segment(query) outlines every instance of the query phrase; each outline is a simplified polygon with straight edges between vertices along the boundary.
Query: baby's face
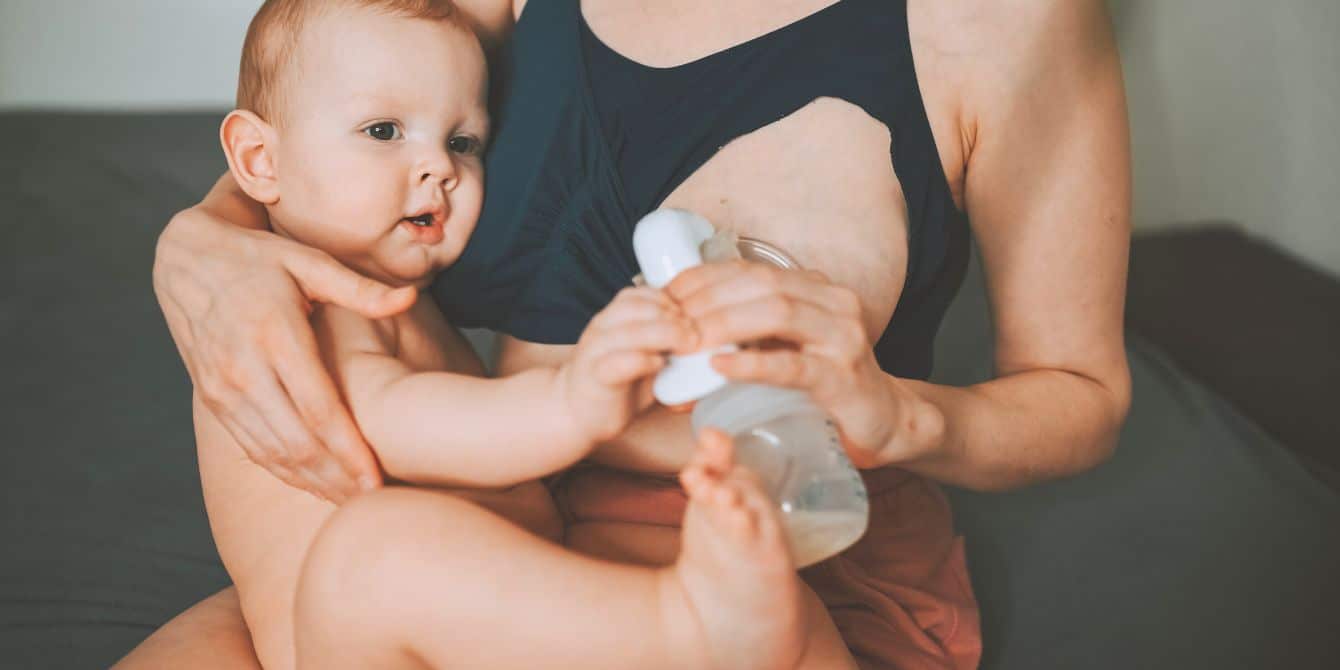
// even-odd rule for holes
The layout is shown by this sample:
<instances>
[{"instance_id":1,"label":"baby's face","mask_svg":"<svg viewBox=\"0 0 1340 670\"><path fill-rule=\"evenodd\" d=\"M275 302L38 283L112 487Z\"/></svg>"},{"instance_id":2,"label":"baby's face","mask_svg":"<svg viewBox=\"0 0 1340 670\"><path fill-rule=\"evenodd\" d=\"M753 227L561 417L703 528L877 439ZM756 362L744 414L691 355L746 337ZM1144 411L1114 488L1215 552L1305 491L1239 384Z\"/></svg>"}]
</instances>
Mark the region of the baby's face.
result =
<instances>
[{"instance_id":1,"label":"baby's face","mask_svg":"<svg viewBox=\"0 0 1340 670\"><path fill-rule=\"evenodd\" d=\"M396 284L425 285L434 272L455 262L475 226L483 201L483 150L489 133L486 63L477 40L461 28L442 22L392 17L368 11L341 11L318 19L304 30L293 71L287 73L280 103L286 112L275 154L280 200L269 208L276 230L322 250L370 277Z\"/></svg>"}]
</instances>

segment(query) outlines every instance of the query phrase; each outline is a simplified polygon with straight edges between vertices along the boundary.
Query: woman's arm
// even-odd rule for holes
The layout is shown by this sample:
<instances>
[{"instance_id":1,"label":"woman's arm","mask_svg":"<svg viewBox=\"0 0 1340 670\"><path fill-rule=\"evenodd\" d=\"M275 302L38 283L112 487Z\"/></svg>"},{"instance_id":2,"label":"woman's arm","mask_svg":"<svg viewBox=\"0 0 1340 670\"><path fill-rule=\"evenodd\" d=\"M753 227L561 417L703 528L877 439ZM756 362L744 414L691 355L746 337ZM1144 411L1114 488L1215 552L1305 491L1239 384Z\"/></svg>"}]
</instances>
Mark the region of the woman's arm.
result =
<instances>
[{"instance_id":1,"label":"woman's arm","mask_svg":"<svg viewBox=\"0 0 1340 670\"><path fill-rule=\"evenodd\" d=\"M640 415L623 433L601 443L590 455L590 460L611 467L629 471L660 475L672 475L681 471L688 463L696 445L688 413L669 409L659 404Z\"/></svg>"},{"instance_id":2,"label":"woman's arm","mask_svg":"<svg viewBox=\"0 0 1340 670\"><path fill-rule=\"evenodd\" d=\"M263 208L243 194L230 175L224 175L201 204L175 215L158 239L153 272L155 292L173 338L201 398L252 460L288 483L337 502L361 489L378 485L381 473L318 356L315 340L307 316L314 302L336 303L375 319L403 311L416 299L413 288L395 290L356 274L325 254L270 233Z\"/></svg>"},{"instance_id":3,"label":"woman's arm","mask_svg":"<svg viewBox=\"0 0 1340 670\"><path fill-rule=\"evenodd\" d=\"M967 93L974 139L967 164L965 199L984 264L995 329L996 379L964 390L910 382L913 390L942 410L947 428L939 448L909 466L929 475L978 488L999 489L1083 471L1110 455L1130 402L1130 384L1123 338L1123 313L1130 228L1130 152L1123 84L1117 49L1102 2L1026 3L1030 15L1014 17L1014 25L1002 24L982 46L996 55Z\"/></svg>"},{"instance_id":4,"label":"woman's arm","mask_svg":"<svg viewBox=\"0 0 1340 670\"><path fill-rule=\"evenodd\" d=\"M1130 385L1121 333L1129 227L1129 147L1119 61L1101 2L1022 3L1032 15L1017 13L976 22L991 34L972 40L984 57L961 59L979 69L968 76L967 109L979 111L966 126L970 146L965 197L984 259L996 330L997 378L969 388L956 388L891 377L878 370L855 294L819 276L743 265L704 266L683 273L667 289L697 322L704 346L773 337L796 345L791 350L749 351L716 357L715 366L729 377L806 388L836 421L858 466L893 464L943 481L983 490L1005 489L1082 471L1110 454L1129 405Z\"/></svg>"},{"instance_id":5,"label":"woman's arm","mask_svg":"<svg viewBox=\"0 0 1340 670\"><path fill-rule=\"evenodd\" d=\"M510 39L511 31L527 0L455 0L455 6L469 18L492 64L500 48Z\"/></svg>"}]
</instances>

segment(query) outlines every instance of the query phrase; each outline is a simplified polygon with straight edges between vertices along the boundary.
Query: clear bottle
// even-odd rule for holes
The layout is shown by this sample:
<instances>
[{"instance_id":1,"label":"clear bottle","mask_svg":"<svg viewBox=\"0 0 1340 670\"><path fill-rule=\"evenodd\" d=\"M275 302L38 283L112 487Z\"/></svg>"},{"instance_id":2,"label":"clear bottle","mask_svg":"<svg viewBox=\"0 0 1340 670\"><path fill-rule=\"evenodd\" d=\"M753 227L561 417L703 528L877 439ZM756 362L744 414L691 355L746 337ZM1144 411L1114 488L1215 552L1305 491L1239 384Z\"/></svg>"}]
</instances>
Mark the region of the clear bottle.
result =
<instances>
[{"instance_id":1,"label":"clear bottle","mask_svg":"<svg viewBox=\"0 0 1340 670\"><path fill-rule=\"evenodd\" d=\"M836 427L822 410L813 404L804 392L754 384L729 384L699 400L691 414L695 434L710 426L722 430L734 438L737 461L759 475L767 492L779 504L794 559L798 567L808 566L845 550L865 533L870 508L863 480L843 450Z\"/></svg>"},{"instance_id":2,"label":"clear bottle","mask_svg":"<svg viewBox=\"0 0 1340 670\"><path fill-rule=\"evenodd\" d=\"M710 358L717 353L736 349L732 346L673 358L655 381L654 394L665 405L697 401L691 420L696 434L707 427L719 428L735 439L737 460L760 476L767 492L779 506L792 553L798 567L808 566L838 553L859 539L868 525L869 505L864 483L843 450L838 433L828 416L802 392L763 385L730 383L710 368ZM660 288L680 272L703 262L701 248L715 236L715 229L703 217L681 210L661 209L642 218L634 232L634 247L647 284ZM780 250L755 240L739 240L744 257L785 267L799 267Z\"/></svg>"}]
</instances>

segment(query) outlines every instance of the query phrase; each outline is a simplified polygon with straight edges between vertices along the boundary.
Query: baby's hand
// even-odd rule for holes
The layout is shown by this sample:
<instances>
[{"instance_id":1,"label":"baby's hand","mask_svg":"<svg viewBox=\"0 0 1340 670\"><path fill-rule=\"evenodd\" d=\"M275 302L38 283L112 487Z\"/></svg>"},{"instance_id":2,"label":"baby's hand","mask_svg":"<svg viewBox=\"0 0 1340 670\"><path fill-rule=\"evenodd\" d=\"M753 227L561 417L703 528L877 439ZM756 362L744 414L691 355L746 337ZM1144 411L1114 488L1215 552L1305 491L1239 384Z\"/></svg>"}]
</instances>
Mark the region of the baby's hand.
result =
<instances>
[{"instance_id":1,"label":"baby's hand","mask_svg":"<svg viewBox=\"0 0 1340 670\"><path fill-rule=\"evenodd\" d=\"M651 378L664 366L666 352L687 353L696 347L697 335L689 320L672 300L658 290L647 288L628 288L620 292L610 304L593 318L577 343L574 357L561 367L558 374L560 388L570 416L575 420L581 434L594 444L611 439L622 432L636 414L651 404Z\"/></svg>"}]
</instances>

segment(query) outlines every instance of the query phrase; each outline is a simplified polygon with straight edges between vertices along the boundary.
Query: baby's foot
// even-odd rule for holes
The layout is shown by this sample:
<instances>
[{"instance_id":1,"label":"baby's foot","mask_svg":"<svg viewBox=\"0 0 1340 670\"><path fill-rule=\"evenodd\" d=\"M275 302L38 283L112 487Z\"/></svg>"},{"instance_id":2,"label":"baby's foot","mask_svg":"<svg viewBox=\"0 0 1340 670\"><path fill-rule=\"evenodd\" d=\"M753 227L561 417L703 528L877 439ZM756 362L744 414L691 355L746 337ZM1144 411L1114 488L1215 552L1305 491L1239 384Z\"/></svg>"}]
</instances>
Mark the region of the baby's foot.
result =
<instances>
[{"instance_id":1,"label":"baby's foot","mask_svg":"<svg viewBox=\"0 0 1340 670\"><path fill-rule=\"evenodd\" d=\"M729 438L718 431L707 431L693 461L680 475L690 499L684 522L680 557L671 572L688 601L712 668L772 670L794 667L803 653L806 639L798 580L785 540L777 508L762 490L755 475L733 463L733 447Z\"/></svg>"}]
</instances>

